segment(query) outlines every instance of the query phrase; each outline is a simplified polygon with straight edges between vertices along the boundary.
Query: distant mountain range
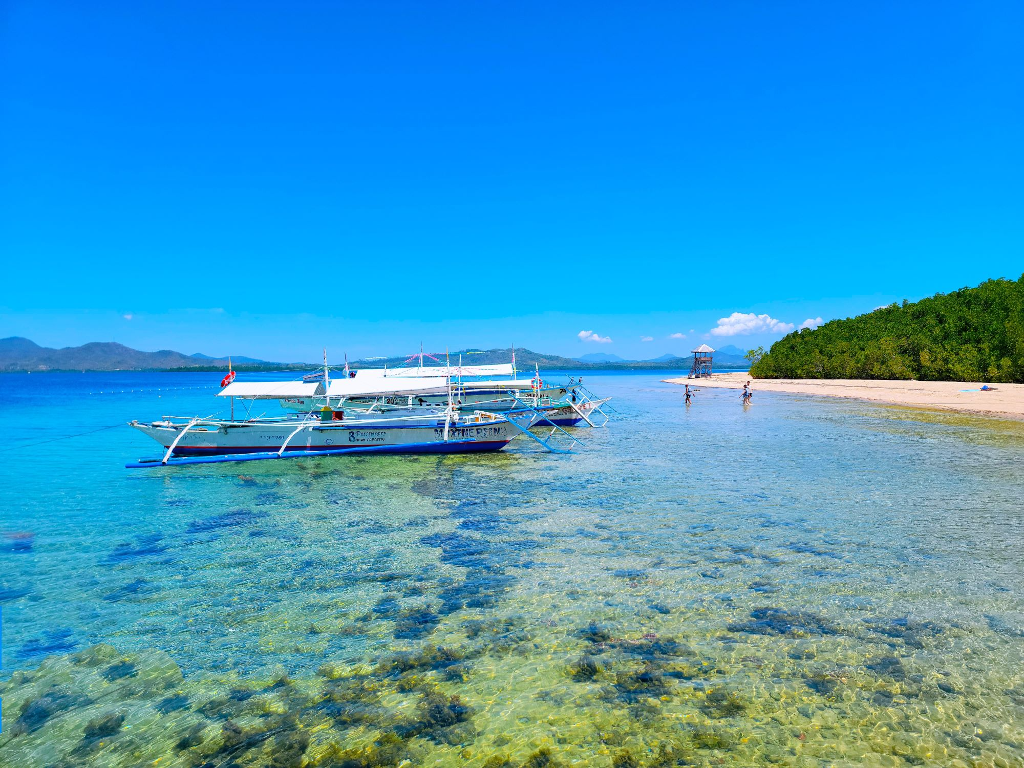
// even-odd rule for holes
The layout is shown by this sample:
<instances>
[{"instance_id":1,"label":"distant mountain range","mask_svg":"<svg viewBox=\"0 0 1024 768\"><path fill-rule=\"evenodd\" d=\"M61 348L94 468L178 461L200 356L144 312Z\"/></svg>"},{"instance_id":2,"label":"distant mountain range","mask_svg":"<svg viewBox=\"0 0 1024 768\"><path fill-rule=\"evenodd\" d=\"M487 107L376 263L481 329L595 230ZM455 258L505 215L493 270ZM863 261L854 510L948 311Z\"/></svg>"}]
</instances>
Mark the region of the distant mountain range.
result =
<instances>
[{"instance_id":1,"label":"distant mountain range","mask_svg":"<svg viewBox=\"0 0 1024 768\"><path fill-rule=\"evenodd\" d=\"M28 339L18 337L0 338L0 372L158 370L169 371L223 371L227 367L228 357L216 358L200 353L188 355L171 350L144 352L113 342L94 342L80 346L57 349L42 347ZM539 353L523 348L517 348L514 353L519 370L527 370L537 366L545 370L687 369L690 365L690 358L666 354L653 360L626 360L609 353L592 353L577 359ZM454 363L461 359L466 364L486 365L512 362L512 349L504 348L487 350L469 349L450 354L450 360ZM282 370L305 370L318 367L319 363L287 363L271 362L243 356L231 356L236 371ZM746 361L736 347L726 347L715 353L715 367L746 367ZM356 361L351 364L352 368L393 367L404 365L409 356L400 356ZM425 364L436 365L436 361L426 358Z\"/></svg>"},{"instance_id":2,"label":"distant mountain range","mask_svg":"<svg viewBox=\"0 0 1024 768\"><path fill-rule=\"evenodd\" d=\"M620 363L624 364L651 363L673 363L672 368L680 367L680 360L688 363L690 356L685 354L681 356L679 354L667 353L654 358L639 360L628 360L614 354L601 352L586 354L574 359L586 363ZM732 345L728 345L714 351L714 360L716 365L729 367L741 365L745 367L747 363L744 351Z\"/></svg>"},{"instance_id":3,"label":"distant mountain range","mask_svg":"<svg viewBox=\"0 0 1024 768\"><path fill-rule=\"evenodd\" d=\"M267 362L259 359L242 356L231 356L231 360L236 363L253 364L262 364ZM228 358L218 358L200 353L195 353L189 357L207 361L224 360Z\"/></svg>"},{"instance_id":4,"label":"distant mountain range","mask_svg":"<svg viewBox=\"0 0 1024 768\"><path fill-rule=\"evenodd\" d=\"M69 347L58 349L42 347L28 339L18 337L0 338L0 372L83 371L146 370L225 370L228 363L228 358L216 358L204 355L187 355L171 350L148 352L139 351L115 342L95 342L76 347ZM233 357L231 362L243 364L235 367L244 370L268 367L280 368L282 364L268 363L251 358Z\"/></svg>"}]
</instances>

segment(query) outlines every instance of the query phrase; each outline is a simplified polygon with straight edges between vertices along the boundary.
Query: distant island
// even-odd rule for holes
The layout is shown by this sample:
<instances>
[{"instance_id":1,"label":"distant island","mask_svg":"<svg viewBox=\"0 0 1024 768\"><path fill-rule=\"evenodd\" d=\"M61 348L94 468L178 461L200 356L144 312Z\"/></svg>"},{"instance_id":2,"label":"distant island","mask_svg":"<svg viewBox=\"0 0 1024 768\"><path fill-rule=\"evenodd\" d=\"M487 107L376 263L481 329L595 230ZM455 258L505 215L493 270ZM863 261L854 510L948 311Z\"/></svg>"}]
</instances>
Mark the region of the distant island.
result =
<instances>
[{"instance_id":1,"label":"distant island","mask_svg":"<svg viewBox=\"0 0 1024 768\"><path fill-rule=\"evenodd\" d=\"M815 329L795 332L774 343L768 352L752 351L751 376L759 378L869 379L955 381L1024 382L1024 274L1017 280L999 279L911 303L893 304L853 318L829 321Z\"/></svg>"},{"instance_id":2,"label":"distant island","mask_svg":"<svg viewBox=\"0 0 1024 768\"><path fill-rule=\"evenodd\" d=\"M11 337L0 340L0 372L13 373L67 371L185 371L194 372L227 370L228 357L216 358L199 353L188 355L171 350L148 352L136 350L115 342L94 342L79 346L56 349L41 346L26 338ZM584 355L578 359L534 352L524 348L515 348L517 366L524 372L537 366L544 370L676 370L689 367L691 358L666 355L650 360L624 360L613 355ZM271 362L243 356L231 356L234 369L241 372L307 370L317 367L319 363L297 362ZM465 364L485 364L508 363L512 358L511 348L485 350L467 349L451 353L450 358L453 363L461 358ZM742 351L734 347L725 347L714 355L716 368L746 368L747 362ZM393 367L404 365L409 356L357 360L351 363L352 368Z\"/></svg>"}]
</instances>

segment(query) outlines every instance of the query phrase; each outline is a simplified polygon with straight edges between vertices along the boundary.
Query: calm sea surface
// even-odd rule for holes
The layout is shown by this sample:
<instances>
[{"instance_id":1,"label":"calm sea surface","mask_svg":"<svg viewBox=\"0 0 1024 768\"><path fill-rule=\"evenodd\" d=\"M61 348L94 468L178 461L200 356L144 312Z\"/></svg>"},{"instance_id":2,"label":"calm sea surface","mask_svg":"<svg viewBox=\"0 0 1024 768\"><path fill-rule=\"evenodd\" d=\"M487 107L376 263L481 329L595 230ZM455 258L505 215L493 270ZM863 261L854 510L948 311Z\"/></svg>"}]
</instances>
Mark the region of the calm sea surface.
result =
<instances>
[{"instance_id":1,"label":"calm sea surface","mask_svg":"<svg viewBox=\"0 0 1024 768\"><path fill-rule=\"evenodd\" d=\"M734 392L704 390L686 410L680 390L651 375L587 375L587 384L619 410L606 429L577 431L585 445L572 456L547 455L521 439L499 454L444 457L347 457L125 471L124 461L160 452L124 421L217 412L217 374L208 374L0 375L0 598L2 637L0 766L517 766L1022 766L1024 756L1024 424L757 392L746 410Z\"/></svg>"}]
</instances>

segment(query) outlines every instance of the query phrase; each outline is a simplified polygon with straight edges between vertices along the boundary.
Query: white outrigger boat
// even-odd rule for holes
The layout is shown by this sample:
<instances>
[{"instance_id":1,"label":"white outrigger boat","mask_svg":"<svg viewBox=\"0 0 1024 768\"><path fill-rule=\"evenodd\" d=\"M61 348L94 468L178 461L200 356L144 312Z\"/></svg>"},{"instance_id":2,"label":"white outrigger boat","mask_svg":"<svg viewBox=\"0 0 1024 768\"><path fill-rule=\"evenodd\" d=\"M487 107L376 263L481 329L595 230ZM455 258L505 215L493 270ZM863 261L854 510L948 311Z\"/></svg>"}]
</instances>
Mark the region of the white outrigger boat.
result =
<instances>
[{"instance_id":1,"label":"white outrigger boat","mask_svg":"<svg viewBox=\"0 0 1024 768\"><path fill-rule=\"evenodd\" d=\"M455 406L450 379L368 377L361 381L351 378L330 380L326 368L322 381L235 382L232 375L226 376L219 396L232 399L232 419L169 417L149 423L133 421L129 424L158 442L164 449L163 458L143 459L125 465L129 468L359 453L454 453L501 450L518 435L526 435L552 452L569 452L549 444L557 429L573 443L578 441L555 424L545 440L528 431L534 425L545 421L545 412L529 406L499 414L481 410L467 414ZM257 400L278 400L293 397L323 398L324 404L319 410L273 418L233 419L234 399ZM447 408L413 408L380 413L361 403L345 406L346 399L409 396L446 394Z\"/></svg>"},{"instance_id":2,"label":"white outrigger boat","mask_svg":"<svg viewBox=\"0 0 1024 768\"><path fill-rule=\"evenodd\" d=\"M170 418L150 423L130 422L133 426L165 447L164 458L133 462L125 465L132 468L172 464L199 463L352 453L452 453L499 450L530 427L534 418L531 414L501 415L482 413L467 417L441 415L437 416L351 417L341 411L325 411L325 417L318 419L287 417L238 421L214 419L192 419Z\"/></svg>"},{"instance_id":3,"label":"white outrigger boat","mask_svg":"<svg viewBox=\"0 0 1024 768\"><path fill-rule=\"evenodd\" d=\"M484 410L494 413L513 411L523 407L524 403L535 409L560 411L558 426L573 426L586 419L583 413L592 412L610 399L594 400L582 393L580 384L571 380L568 384L553 386L535 380L496 380L452 382L452 402L458 410ZM442 408L448 405L448 392L432 393L426 390L408 395L351 396L345 398L344 404L384 411L417 407L426 408ZM307 396L296 396L280 399L281 406L286 410L309 413L318 410L331 403L335 394L329 392ZM539 425L551 425L540 421Z\"/></svg>"},{"instance_id":4,"label":"white outrigger boat","mask_svg":"<svg viewBox=\"0 0 1024 768\"><path fill-rule=\"evenodd\" d=\"M511 364L471 366L451 365L424 366L422 350L417 366L387 369L349 369L346 361L343 379L355 379L362 385L369 384L368 379L425 379L443 380L452 387L436 392L425 385L423 391L408 394L372 395L348 395L318 387L308 395L297 395L280 398L280 406L286 410L308 413L331 406L334 398L342 398L337 402L383 412L394 409L446 407L450 404L462 411L478 409L494 413L510 412L526 408L544 412L547 417L536 421L534 426L575 426L585 421L589 426L596 426L590 417L599 412L607 423L607 416L600 408L611 399L597 399L582 386L582 379L577 380L570 377L566 384L544 384L538 370L532 379L516 379L514 350ZM328 382L329 370L325 360L323 371L302 377L305 383ZM507 380L484 377L511 376Z\"/></svg>"}]
</instances>

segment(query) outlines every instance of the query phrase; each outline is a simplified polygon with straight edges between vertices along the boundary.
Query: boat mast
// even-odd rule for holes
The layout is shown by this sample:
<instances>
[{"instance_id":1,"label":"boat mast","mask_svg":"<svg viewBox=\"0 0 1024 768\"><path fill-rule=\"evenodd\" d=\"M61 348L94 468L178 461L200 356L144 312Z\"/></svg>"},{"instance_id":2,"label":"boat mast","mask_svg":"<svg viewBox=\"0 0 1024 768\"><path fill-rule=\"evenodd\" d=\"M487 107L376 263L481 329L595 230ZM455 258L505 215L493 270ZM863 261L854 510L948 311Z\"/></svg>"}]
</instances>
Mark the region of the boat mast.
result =
<instances>
[{"instance_id":1,"label":"boat mast","mask_svg":"<svg viewBox=\"0 0 1024 768\"><path fill-rule=\"evenodd\" d=\"M454 416L454 408L452 392L452 381L449 356L447 346L446 349L446 377L448 397L448 407L446 415L446 419L444 433L444 441L448 442L450 424Z\"/></svg>"},{"instance_id":2,"label":"boat mast","mask_svg":"<svg viewBox=\"0 0 1024 768\"><path fill-rule=\"evenodd\" d=\"M327 362L326 347L323 350L324 374L324 394L327 407L330 407L329 398L327 392L329 385L329 370Z\"/></svg>"}]
</instances>

